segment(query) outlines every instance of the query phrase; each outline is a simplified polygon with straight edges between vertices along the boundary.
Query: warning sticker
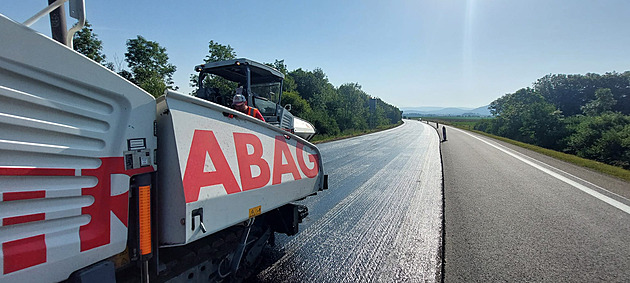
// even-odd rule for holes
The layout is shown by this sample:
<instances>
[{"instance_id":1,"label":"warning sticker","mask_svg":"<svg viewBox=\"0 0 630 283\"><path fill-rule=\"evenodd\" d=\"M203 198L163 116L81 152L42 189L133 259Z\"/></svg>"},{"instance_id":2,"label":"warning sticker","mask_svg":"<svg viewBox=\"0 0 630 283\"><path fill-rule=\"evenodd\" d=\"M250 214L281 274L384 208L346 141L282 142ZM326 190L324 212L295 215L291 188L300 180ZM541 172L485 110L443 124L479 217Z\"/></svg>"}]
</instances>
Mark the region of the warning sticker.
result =
<instances>
[{"instance_id":1,"label":"warning sticker","mask_svg":"<svg viewBox=\"0 0 630 283\"><path fill-rule=\"evenodd\" d=\"M261 214L261 206L257 206L249 209L249 218L252 218L257 216Z\"/></svg>"}]
</instances>

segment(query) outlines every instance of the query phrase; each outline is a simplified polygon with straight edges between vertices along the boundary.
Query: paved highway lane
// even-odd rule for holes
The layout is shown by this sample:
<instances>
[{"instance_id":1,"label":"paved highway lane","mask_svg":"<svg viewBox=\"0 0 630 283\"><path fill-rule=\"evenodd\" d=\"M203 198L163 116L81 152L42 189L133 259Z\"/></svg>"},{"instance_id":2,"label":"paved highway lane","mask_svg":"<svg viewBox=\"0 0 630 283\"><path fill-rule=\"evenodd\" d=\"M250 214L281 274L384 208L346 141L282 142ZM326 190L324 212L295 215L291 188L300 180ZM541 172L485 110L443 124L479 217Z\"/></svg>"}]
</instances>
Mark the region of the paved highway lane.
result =
<instances>
[{"instance_id":1,"label":"paved highway lane","mask_svg":"<svg viewBox=\"0 0 630 283\"><path fill-rule=\"evenodd\" d=\"M277 247L264 249L262 269L249 281L256 282L402 282L439 281L441 266L442 178L439 150L439 139L434 129L425 124L414 121L406 121L404 125L387 131L319 145L323 155L325 172L329 175L329 189L301 202L309 207L310 214L300 226L300 233L292 237L277 236Z\"/></svg>"},{"instance_id":2,"label":"paved highway lane","mask_svg":"<svg viewBox=\"0 0 630 283\"><path fill-rule=\"evenodd\" d=\"M521 149L517 149L503 143L448 127L447 132L448 141L441 143L444 167L445 227L445 282L568 282L628 282L630 278L630 202L625 196L630 189L630 184L592 172Z\"/></svg>"}]
</instances>

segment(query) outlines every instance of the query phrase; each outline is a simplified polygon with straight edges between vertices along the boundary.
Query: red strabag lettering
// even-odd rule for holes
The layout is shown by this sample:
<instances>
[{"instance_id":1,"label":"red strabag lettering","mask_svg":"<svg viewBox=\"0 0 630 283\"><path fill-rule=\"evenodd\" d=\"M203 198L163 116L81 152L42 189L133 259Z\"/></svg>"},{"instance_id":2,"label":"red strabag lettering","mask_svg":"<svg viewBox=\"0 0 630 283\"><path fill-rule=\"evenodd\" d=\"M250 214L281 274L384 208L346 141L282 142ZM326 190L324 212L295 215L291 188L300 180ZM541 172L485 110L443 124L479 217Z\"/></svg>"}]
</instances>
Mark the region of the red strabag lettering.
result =
<instances>
[{"instance_id":1,"label":"red strabag lettering","mask_svg":"<svg viewBox=\"0 0 630 283\"><path fill-rule=\"evenodd\" d=\"M198 200L201 187L203 187L222 184L228 195L229 194L240 192L241 190L233 174L213 132L206 130L195 130L184 175L183 182L186 203L194 202ZM209 156L215 168L215 171L209 172L204 172L206 154Z\"/></svg>"},{"instance_id":2,"label":"red strabag lettering","mask_svg":"<svg viewBox=\"0 0 630 283\"><path fill-rule=\"evenodd\" d=\"M275 140L274 155L273 176L272 183L273 185L280 184L282 180L282 175L285 174L291 173L295 181L296 180L300 180L301 176L298 170L297 166L293 157L285 140L284 136L276 136ZM283 156L287 159L287 164L283 164Z\"/></svg>"},{"instance_id":3,"label":"red strabag lettering","mask_svg":"<svg viewBox=\"0 0 630 283\"><path fill-rule=\"evenodd\" d=\"M304 152L303 150L304 146L303 144L298 142L297 145L296 149L296 153L298 161L299 166L302 171L308 178L312 178L316 177L319 171L318 164L318 155L316 154L310 154L308 155L309 161L313 163L313 168L308 168L304 160Z\"/></svg>"},{"instance_id":4,"label":"red strabag lettering","mask_svg":"<svg viewBox=\"0 0 630 283\"><path fill-rule=\"evenodd\" d=\"M243 191L255 189L263 187L269 182L270 176L270 169L268 163L262 158L263 150L262 144L259 138L255 134L239 133L233 133L238 162L241 181L241 184ZM252 165L257 166L260 170L260 174L254 178L251 169ZM253 154L248 154L247 145L251 145L253 149Z\"/></svg>"}]
</instances>

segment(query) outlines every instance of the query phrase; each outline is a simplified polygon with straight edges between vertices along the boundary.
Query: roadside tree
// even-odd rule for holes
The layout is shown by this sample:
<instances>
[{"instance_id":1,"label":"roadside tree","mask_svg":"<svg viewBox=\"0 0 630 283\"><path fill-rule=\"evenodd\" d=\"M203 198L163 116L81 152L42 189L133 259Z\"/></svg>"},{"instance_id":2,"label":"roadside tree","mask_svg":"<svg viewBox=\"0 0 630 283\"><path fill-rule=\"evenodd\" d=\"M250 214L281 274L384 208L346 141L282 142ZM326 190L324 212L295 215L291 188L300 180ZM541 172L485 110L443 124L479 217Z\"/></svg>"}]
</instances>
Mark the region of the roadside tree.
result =
<instances>
[{"instance_id":1,"label":"roadside tree","mask_svg":"<svg viewBox=\"0 0 630 283\"><path fill-rule=\"evenodd\" d=\"M132 82L139 86L156 97L161 96L167 88L172 89L177 89L177 87L173 86L172 75L176 71L176 67L168 62L169 57L166 52L166 48L160 46L157 42L147 40L139 35L134 39L129 39L126 44L127 46L127 53L125 53L125 59L131 71L132 78Z\"/></svg>"},{"instance_id":2,"label":"roadside tree","mask_svg":"<svg viewBox=\"0 0 630 283\"><path fill-rule=\"evenodd\" d=\"M106 66L111 69L113 69L113 63L105 63L106 55L102 51L103 47L102 45L102 41L98 39L97 34L93 33L92 26L87 20L85 26L80 30L74 34L73 41L73 49L89 58L98 63Z\"/></svg>"},{"instance_id":3,"label":"roadside tree","mask_svg":"<svg viewBox=\"0 0 630 283\"><path fill-rule=\"evenodd\" d=\"M210 39L208 46L208 55L204 58L203 62L206 63L235 59L236 57L236 53L230 45L223 45ZM215 75L209 75L204 78L204 87L209 88L218 88L220 93L233 95L232 91L237 87L237 84ZM190 95L195 95L199 85L198 81L199 77L196 73L190 75L190 86L194 88Z\"/></svg>"}]
</instances>

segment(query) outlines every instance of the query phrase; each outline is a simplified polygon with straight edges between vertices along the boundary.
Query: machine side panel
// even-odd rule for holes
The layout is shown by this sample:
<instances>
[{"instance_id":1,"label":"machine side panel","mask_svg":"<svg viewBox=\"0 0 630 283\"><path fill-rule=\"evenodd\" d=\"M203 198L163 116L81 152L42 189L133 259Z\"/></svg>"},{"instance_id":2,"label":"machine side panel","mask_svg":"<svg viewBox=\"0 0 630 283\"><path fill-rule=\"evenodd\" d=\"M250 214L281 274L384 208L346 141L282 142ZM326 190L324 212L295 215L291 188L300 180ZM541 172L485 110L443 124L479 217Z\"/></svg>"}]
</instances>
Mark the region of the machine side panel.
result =
<instances>
[{"instance_id":1,"label":"machine side panel","mask_svg":"<svg viewBox=\"0 0 630 283\"><path fill-rule=\"evenodd\" d=\"M162 245L186 244L247 219L252 216L269 211L292 201L309 195L320 189L323 184L323 174L319 151L315 146L302 138L231 109L193 97L183 95L170 91L165 98L173 131L159 132L159 139L174 139L176 148L159 150L177 151L177 160L159 158L159 167L164 163L180 165L177 171L169 170L160 172L161 180L169 180L169 187L161 187L161 196L184 196L183 201L177 197L164 200L160 209L161 213L171 214L170 209L175 209L173 213L178 215L184 209L186 214L180 219L172 219L170 223L162 223L170 228L182 230L177 232L171 231L170 235L180 235L185 230L185 242L178 238L161 237ZM206 229L205 234L199 226L202 221ZM180 184L172 183L176 178ZM171 134L175 137L165 136Z\"/></svg>"},{"instance_id":2,"label":"machine side panel","mask_svg":"<svg viewBox=\"0 0 630 283\"><path fill-rule=\"evenodd\" d=\"M37 280L54 282L66 279L72 272L123 251L127 240L129 180L133 175L155 171L154 152L157 142L153 132L153 122L155 118L155 99L104 67L56 42L0 15L0 138L0 282L30 282ZM142 165L128 167L124 153L131 150L142 153L144 160L131 161Z\"/></svg>"}]
</instances>

